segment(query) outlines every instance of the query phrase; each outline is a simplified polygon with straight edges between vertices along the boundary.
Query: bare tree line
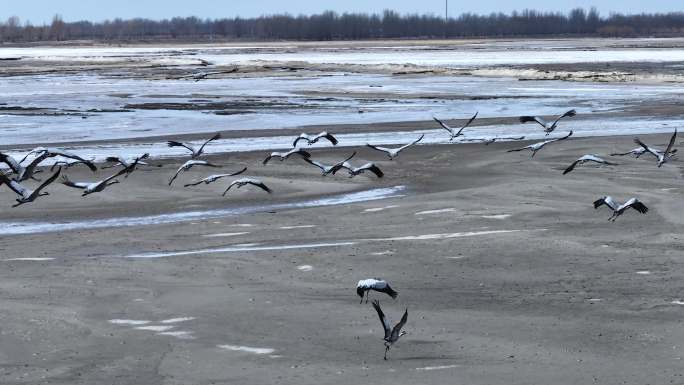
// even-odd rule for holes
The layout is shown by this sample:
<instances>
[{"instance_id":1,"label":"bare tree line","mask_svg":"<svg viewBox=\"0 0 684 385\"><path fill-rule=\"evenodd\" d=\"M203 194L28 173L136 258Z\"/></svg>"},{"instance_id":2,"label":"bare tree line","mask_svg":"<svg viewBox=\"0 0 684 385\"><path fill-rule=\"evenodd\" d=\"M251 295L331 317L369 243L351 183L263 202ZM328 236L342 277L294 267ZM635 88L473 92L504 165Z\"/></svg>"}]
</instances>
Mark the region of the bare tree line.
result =
<instances>
[{"instance_id":1,"label":"bare tree line","mask_svg":"<svg viewBox=\"0 0 684 385\"><path fill-rule=\"evenodd\" d=\"M133 41L168 39L196 40L229 39L262 40L278 39L297 40L348 40L394 38L493 37L581 35L619 37L642 36L675 36L684 35L684 13L648 14L623 15L615 13L603 18L594 8L588 11L578 8L566 13L527 10L510 14L496 13L485 15L465 13L456 18L445 19L434 15L403 15L389 10L381 14L337 13L330 11L315 15L276 15L248 18L203 19L191 17L156 20L138 18L129 20L117 19L95 23L87 21L66 22L59 16L55 16L51 24L38 26L22 23L18 17L11 17L0 24L0 42L23 42L76 40Z\"/></svg>"}]
</instances>

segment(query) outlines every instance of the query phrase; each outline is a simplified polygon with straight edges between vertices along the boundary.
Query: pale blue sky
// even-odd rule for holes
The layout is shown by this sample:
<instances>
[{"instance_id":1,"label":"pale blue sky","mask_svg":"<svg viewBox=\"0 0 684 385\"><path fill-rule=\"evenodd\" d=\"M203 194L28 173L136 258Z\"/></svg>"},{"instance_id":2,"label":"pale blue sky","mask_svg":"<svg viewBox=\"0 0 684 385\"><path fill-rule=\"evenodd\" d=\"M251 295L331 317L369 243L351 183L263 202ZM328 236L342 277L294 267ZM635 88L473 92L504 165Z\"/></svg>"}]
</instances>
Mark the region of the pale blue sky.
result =
<instances>
[{"instance_id":1,"label":"pale blue sky","mask_svg":"<svg viewBox=\"0 0 684 385\"><path fill-rule=\"evenodd\" d=\"M380 12L384 9L393 9L403 13L433 13L444 14L444 0L272 0L26 0L0 0L0 20L15 15L20 17L23 21L29 20L34 23L41 23L50 20L54 14L59 13L68 21L87 19L96 21L119 17L123 18L142 17L157 19L179 16L192 16L216 18L239 16L246 17L277 13L303 14L318 13L328 9L340 12ZM454 16L464 12L487 13L500 11L505 12L527 8L558 11L565 11L574 7L586 7L596 6L604 15L614 10L624 13L651 12L684 11L684 3L680 0L588 0L520 0L516 1L490 0L465 1L461 0L450 0L450 15Z\"/></svg>"}]
</instances>

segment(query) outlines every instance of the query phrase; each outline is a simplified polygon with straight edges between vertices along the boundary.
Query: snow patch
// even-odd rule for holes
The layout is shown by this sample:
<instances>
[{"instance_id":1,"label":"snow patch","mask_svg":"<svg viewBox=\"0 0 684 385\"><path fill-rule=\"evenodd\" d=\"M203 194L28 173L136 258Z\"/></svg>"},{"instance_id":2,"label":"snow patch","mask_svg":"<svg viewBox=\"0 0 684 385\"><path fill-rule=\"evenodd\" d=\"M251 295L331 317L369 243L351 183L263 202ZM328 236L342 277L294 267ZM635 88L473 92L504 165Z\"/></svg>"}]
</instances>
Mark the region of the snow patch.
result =
<instances>
[{"instance_id":1,"label":"snow patch","mask_svg":"<svg viewBox=\"0 0 684 385\"><path fill-rule=\"evenodd\" d=\"M428 215L445 213L449 213L457 211L457 209L455 208L446 208L444 209L440 209L424 211L418 212L413 215Z\"/></svg>"},{"instance_id":2,"label":"snow patch","mask_svg":"<svg viewBox=\"0 0 684 385\"><path fill-rule=\"evenodd\" d=\"M218 345L217 347L221 349L233 351L238 351L251 353L259 355L271 354L275 352L275 349L269 348L259 348L243 346L229 345Z\"/></svg>"},{"instance_id":3,"label":"snow patch","mask_svg":"<svg viewBox=\"0 0 684 385\"><path fill-rule=\"evenodd\" d=\"M108 322L112 324L119 325L125 325L129 326L144 325L151 323L151 321L145 320L140 320L120 319L112 319L108 321Z\"/></svg>"},{"instance_id":4,"label":"snow patch","mask_svg":"<svg viewBox=\"0 0 684 385\"><path fill-rule=\"evenodd\" d=\"M151 325L147 326L142 326L136 327L133 329L140 330L158 332L164 332L172 329L176 327L174 326L160 325Z\"/></svg>"},{"instance_id":5,"label":"snow patch","mask_svg":"<svg viewBox=\"0 0 684 385\"><path fill-rule=\"evenodd\" d=\"M165 331L157 333L157 335L167 336L171 336L179 339L183 339L187 340L194 339L193 332L189 331Z\"/></svg>"},{"instance_id":6,"label":"snow patch","mask_svg":"<svg viewBox=\"0 0 684 385\"><path fill-rule=\"evenodd\" d=\"M178 318L173 318L165 320L160 321L160 323L165 324L173 324L178 323L191 321L197 318L193 317L180 317Z\"/></svg>"},{"instance_id":7,"label":"snow patch","mask_svg":"<svg viewBox=\"0 0 684 385\"><path fill-rule=\"evenodd\" d=\"M465 232L450 233L436 234L431 234L386 238L382 240L394 241L407 240L424 240L447 239L463 237L479 236L488 235L504 234L509 233L526 232L531 230L493 230L489 231ZM538 231L545 231L545 229L535 230Z\"/></svg>"},{"instance_id":8,"label":"snow patch","mask_svg":"<svg viewBox=\"0 0 684 385\"><path fill-rule=\"evenodd\" d=\"M447 369L456 368L460 366L458 365L444 365L442 366L431 366L419 368L414 369L418 371L426 371L439 370L443 370Z\"/></svg>"},{"instance_id":9,"label":"snow patch","mask_svg":"<svg viewBox=\"0 0 684 385\"><path fill-rule=\"evenodd\" d=\"M230 237L242 235L251 234L248 232L239 232L235 233L224 233L210 234L202 235L202 237L207 238L213 238L226 237Z\"/></svg>"}]
</instances>

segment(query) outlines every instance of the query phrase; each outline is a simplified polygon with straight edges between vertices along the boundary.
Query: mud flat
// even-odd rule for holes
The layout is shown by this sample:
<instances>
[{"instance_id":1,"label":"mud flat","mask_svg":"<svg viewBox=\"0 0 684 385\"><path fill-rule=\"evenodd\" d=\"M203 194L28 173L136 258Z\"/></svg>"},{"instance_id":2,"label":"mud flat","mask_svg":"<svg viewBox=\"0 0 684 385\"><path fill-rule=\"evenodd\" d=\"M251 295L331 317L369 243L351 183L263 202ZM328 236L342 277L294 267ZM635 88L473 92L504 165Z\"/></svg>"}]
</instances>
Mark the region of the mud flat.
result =
<instances>
[{"instance_id":1,"label":"mud flat","mask_svg":"<svg viewBox=\"0 0 684 385\"><path fill-rule=\"evenodd\" d=\"M573 160L586 153L605 154L634 147L630 137L597 137L569 140L546 148L531 160L528 153L506 153L520 143L425 145L409 150L393 162L360 147L357 162L375 161L386 171L386 178L322 178L317 170L297 161L259 166L263 152L211 156L228 171L244 166L274 188L273 196L245 188L220 197L225 183L185 190L180 184L205 175L205 170L192 170L169 189L166 179L181 159L158 160L162 167L143 168L104 193L81 199L78 192L59 185L50 188L51 195L24 207L10 210L11 194L0 188L0 227L16 222L54 224L271 205L271 209L132 226L65 229L0 236L0 299L2 384L119 384L406 383L518 384L541 383L681 383L684 330L682 238L681 163L675 161L658 169L652 159L619 159L616 167L581 166L564 177L560 173ZM389 361L384 361L379 320L369 304L359 304L353 287L359 279L377 276L387 278L400 293L397 300L375 295L393 320L409 307L408 334L392 349ZM594 210L590 202L608 193L620 201L636 195L652 209L645 216L630 211L611 224L606 210ZM376 200L341 201L333 205L275 206L406 186ZM350 149L312 149L316 158L328 162L346 155ZM74 167L67 171L73 180L93 178L91 172ZM643 140L662 147L668 135L645 135Z\"/></svg>"}]
</instances>

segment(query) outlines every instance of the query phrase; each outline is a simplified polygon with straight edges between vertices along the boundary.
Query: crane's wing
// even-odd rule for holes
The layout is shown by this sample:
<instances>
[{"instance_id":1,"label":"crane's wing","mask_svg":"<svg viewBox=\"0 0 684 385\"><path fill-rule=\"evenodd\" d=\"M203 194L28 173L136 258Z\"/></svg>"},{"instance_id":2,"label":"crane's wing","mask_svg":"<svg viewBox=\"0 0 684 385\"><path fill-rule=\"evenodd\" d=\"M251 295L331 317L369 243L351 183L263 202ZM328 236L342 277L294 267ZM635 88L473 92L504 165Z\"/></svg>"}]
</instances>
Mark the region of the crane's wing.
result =
<instances>
[{"instance_id":1,"label":"crane's wing","mask_svg":"<svg viewBox=\"0 0 684 385\"><path fill-rule=\"evenodd\" d=\"M634 153L634 150L629 151L624 153L611 153L610 156L624 156L629 155Z\"/></svg>"},{"instance_id":2,"label":"crane's wing","mask_svg":"<svg viewBox=\"0 0 684 385\"><path fill-rule=\"evenodd\" d=\"M23 197L27 192L28 190L23 186L17 182L14 181L8 178L4 173L0 173L0 184L5 184L14 192L19 195Z\"/></svg>"},{"instance_id":3,"label":"crane's wing","mask_svg":"<svg viewBox=\"0 0 684 385\"><path fill-rule=\"evenodd\" d=\"M635 137L634 142L639 145L647 152L657 157L658 158L660 157L658 153L640 140L639 138L636 138Z\"/></svg>"},{"instance_id":4,"label":"crane's wing","mask_svg":"<svg viewBox=\"0 0 684 385\"><path fill-rule=\"evenodd\" d=\"M46 149L42 147L37 147L39 148L35 148L26 154L19 162L19 163L23 163L29 156L43 152L47 152L47 149Z\"/></svg>"},{"instance_id":5,"label":"crane's wing","mask_svg":"<svg viewBox=\"0 0 684 385\"><path fill-rule=\"evenodd\" d=\"M479 113L480 112L476 112L466 123L465 125L461 127L457 134L457 135L462 133L462 131L473 123L473 122L477 117Z\"/></svg>"},{"instance_id":6,"label":"crane's wing","mask_svg":"<svg viewBox=\"0 0 684 385\"><path fill-rule=\"evenodd\" d=\"M106 163L107 162L114 163L123 163L122 161L123 159L119 157L115 156L109 156L105 158Z\"/></svg>"},{"instance_id":7,"label":"crane's wing","mask_svg":"<svg viewBox=\"0 0 684 385\"><path fill-rule=\"evenodd\" d=\"M79 161L86 165L93 172L97 171L96 165L90 160L85 159L75 154L69 152L58 150L49 150L50 156L58 156Z\"/></svg>"},{"instance_id":8,"label":"crane's wing","mask_svg":"<svg viewBox=\"0 0 684 385\"><path fill-rule=\"evenodd\" d=\"M311 156L311 154L309 152L302 149L297 149L296 151L292 151L288 156L289 157L290 155L297 154L303 157L304 158L310 158Z\"/></svg>"},{"instance_id":9,"label":"crane's wing","mask_svg":"<svg viewBox=\"0 0 684 385\"><path fill-rule=\"evenodd\" d=\"M298 142L302 140L306 140L308 143L309 141L308 135L304 134L300 134L294 141L292 147L295 148L297 147Z\"/></svg>"},{"instance_id":10,"label":"crane's wing","mask_svg":"<svg viewBox=\"0 0 684 385\"><path fill-rule=\"evenodd\" d=\"M167 143L168 147L182 147L190 151L194 154L195 152L194 148L191 147L183 143L175 141L168 141Z\"/></svg>"},{"instance_id":11,"label":"crane's wing","mask_svg":"<svg viewBox=\"0 0 684 385\"><path fill-rule=\"evenodd\" d=\"M632 198L619 208L618 210L622 210L626 209L630 207L639 212L640 213L645 214L647 213L649 209L641 202L637 199L636 198Z\"/></svg>"},{"instance_id":12,"label":"crane's wing","mask_svg":"<svg viewBox=\"0 0 684 385\"><path fill-rule=\"evenodd\" d=\"M519 119L520 123L535 122L546 128L546 127L548 123L543 119L539 117L535 116L521 116Z\"/></svg>"},{"instance_id":13,"label":"crane's wing","mask_svg":"<svg viewBox=\"0 0 684 385\"><path fill-rule=\"evenodd\" d=\"M384 338L387 339L391 336L391 328L389 322L386 317L381 308L378 300L375 300L371 302L374 309L375 309L383 326L384 332Z\"/></svg>"},{"instance_id":14,"label":"crane's wing","mask_svg":"<svg viewBox=\"0 0 684 385\"><path fill-rule=\"evenodd\" d=\"M244 173L247 169L247 167L244 167L243 169L237 172L224 175L220 177L236 176Z\"/></svg>"},{"instance_id":15,"label":"crane's wing","mask_svg":"<svg viewBox=\"0 0 684 385\"><path fill-rule=\"evenodd\" d=\"M399 151L403 150L416 144L420 142L424 138L424 134L423 134L416 140L414 140L414 141L399 148Z\"/></svg>"},{"instance_id":16,"label":"crane's wing","mask_svg":"<svg viewBox=\"0 0 684 385\"><path fill-rule=\"evenodd\" d=\"M72 182L66 175L62 175L62 181L61 183L66 186L74 188L83 189L87 188L89 184L87 183L76 182Z\"/></svg>"},{"instance_id":17,"label":"crane's wing","mask_svg":"<svg viewBox=\"0 0 684 385\"><path fill-rule=\"evenodd\" d=\"M176 172L170 179L168 185L170 186L173 182L178 176L185 168L185 164L179 168Z\"/></svg>"},{"instance_id":18,"label":"crane's wing","mask_svg":"<svg viewBox=\"0 0 684 385\"><path fill-rule=\"evenodd\" d=\"M213 137L209 139L205 142L202 145L199 149L197 154L201 154L203 151L206 145L211 142L217 140L221 138L221 134L220 133L216 133Z\"/></svg>"},{"instance_id":19,"label":"crane's wing","mask_svg":"<svg viewBox=\"0 0 684 385\"><path fill-rule=\"evenodd\" d=\"M432 118L444 129L447 130L450 134L454 134L454 130L449 126L445 123L439 119L435 117Z\"/></svg>"},{"instance_id":20,"label":"crane's wing","mask_svg":"<svg viewBox=\"0 0 684 385\"><path fill-rule=\"evenodd\" d=\"M314 166L315 166L322 170L320 171L325 171L326 166L319 162L312 160L308 158L303 158L304 161Z\"/></svg>"},{"instance_id":21,"label":"crane's wing","mask_svg":"<svg viewBox=\"0 0 684 385\"><path fill-rule=\"evenodd\" d=\"M246 182L262 189L268 193L272 193L272 190L265 185L262 181L258 181L254 180L255 181L250 181Z\"/></svg>"},{"instance_id":22,"label":"crane's wing","mask_svg":"<svg viewBox=\"0 0 684 385\"><path fill-rule=\"evenodd\" d=\"M595 209L598 209L600 206L605 205L612 209L613 210L617 210L618 208L613 200L610 196L600 198L593 203Z\"/></svg>"},{"instance_id":23,"label":"crane's wing","mask_svg":"<svg viewBox=\"0 0 684 385\"><path fill-rule=\"evenodd\" d=\"M382 178L384 175L383 171L376 165L373 163L369 163L359 168L359 170L367 170L371 172L377 176L378 178Z\"/></svg>"},{"instance_id":24,"label":"crane's wing","mask_svg":"<svg viewBox=\"0 0 684 385\"><path fill-rule=\"evenodd\" d=\"M576 160L571 164L564 170L563 175L564 175L573 171L577 164L581 162L581 160Z\"/></svg>"},{"instance_id":25,"label":"crane's wing","mask_svg":"<svg viewBox=\"0 0 684 385\"><path fill-rule=\"evenodd\" d=\"M13 172L18 173L19 173L20 168L21 170L20 162L18 162L12 157L6 154L2 153L0 153L0 162L7 164Z\"/></svg>"},{"instance_id":26,"label":"crane's wing","mask_svg":"<svg viewBox=\"0 0 684 385\"><path fill-rule=\"evenodd\" d=\"M324 133L322 133L321 137L326 139L332 143L333 145L337 145L339 142L333 135L326 132Z\"/></svg>"},{"instance_id":27,"label":"crane's wing","mask_svg":"<svg viewBox=\"0 0 684 385\"><path fill-rule=\"evenodd\" d=\"M507 152L517 152L526 150L531 148L531 146L525 146L525 147L513 149L507 150Z\"/></svg>"},{"instance_id":28,"label":"crane's wing","mask_svg":"<svg viewBox=\"0 0 684 385\"><path fill-rule=\"evenodd\" d=\"M272 153L263 160L263 165L266 165L273 157L278 156L280 154Z\"/></svg>"},{"instance_id":29,"label":"crane's wing","mask_svg":"<svg viewBox=\"0 0 684 385\"><path fill-rule=\"evenodd\" d=\"M61 166L55 173L42 183L39 187L34 190L33 194L35 195L39 194L41 190L42 190L52 183L58 178L61 173Z\"/></svg>"},{"instance_id":30,"label":"crane's wing","mask_svg":"<svg viewBox=\"0 0 684 385\"><path fill-rule=\"evenodd\" d=\"M123 168L125 169L122 169L116 173L104 179L104 182L108 182L120 176L128 173L128 168Z\"/></svg>"},{"instance_id":31,"label":"crane's wing","mask_svg":"<svg viewBox=\"0 0 684 385\"><path fill-rule=\"evenodd\" d=\"M225 196L227 193L233 186L238 184L238 181L233 181L226 189L223 193L222 195Z\"/></svg>"},{"instance_id":32,"label":"crane's wing","mask_svg":"<svg viewBox=\"0 0 684 385\"><path fill-rule=\"evenodd\" d=\"M557 118L553 123L553 125L555 125L562 119L566 117L574 117L576 114L576 110L573 109L566 112L562 115Z\"/></svg>"},{"instance_id":33,"label":"crane's wing","mask_svg":"<svg viewBox=\"0 0 684 385\"><path fill-rule=\"evenodd\" d=\"M375 150L387 153L391 152L391 149L384 147L377 146L369 144L367 144L367 147L369 147Z\"/></svg>"},{"instance_id":34,"label":"crane's wing","mask_svg":"<svg viewBox=\"0 0 684 385\"><path fill-rule=\"evenodd\" d=\"M404 325L406 324L408 316L408 310L406 309L400 321L396 324L392 330L392 335L393 339L397 337L399 334Z\"/></svg>"},{"instance_id":35,"label":"crane's wing","mask_svg":"<svg viewBox=\"0 0 684 385\"><path fill-rule=\"evenodd\" d=\"M674 146L677 134L677 130L676 128L671 138L667 148L664 153L666 157L668 155L672 152Z\"/></svg>"}]
</instances>

